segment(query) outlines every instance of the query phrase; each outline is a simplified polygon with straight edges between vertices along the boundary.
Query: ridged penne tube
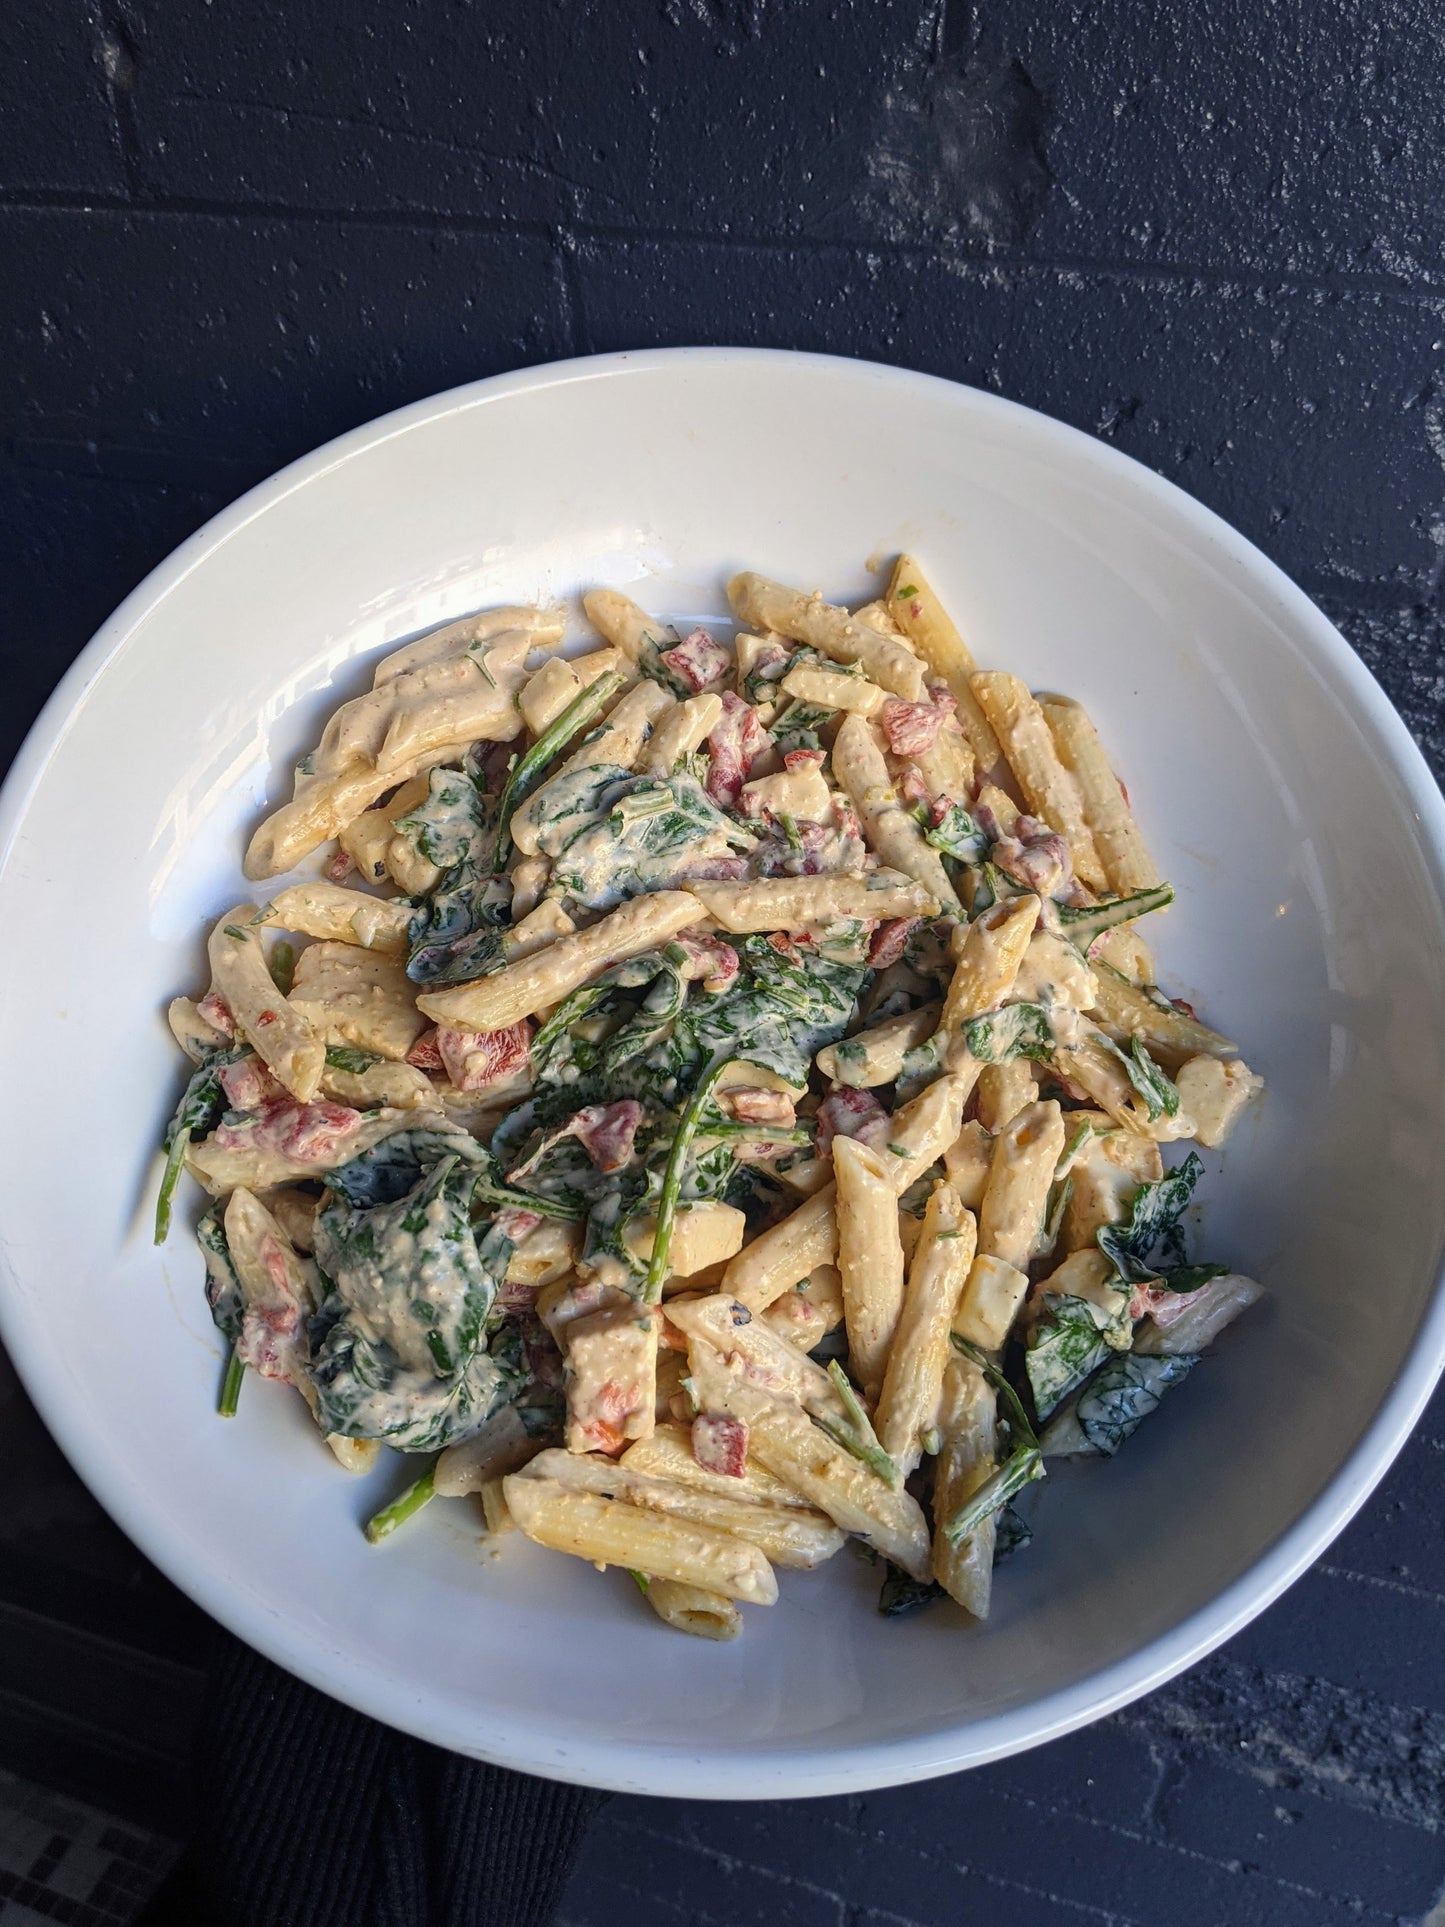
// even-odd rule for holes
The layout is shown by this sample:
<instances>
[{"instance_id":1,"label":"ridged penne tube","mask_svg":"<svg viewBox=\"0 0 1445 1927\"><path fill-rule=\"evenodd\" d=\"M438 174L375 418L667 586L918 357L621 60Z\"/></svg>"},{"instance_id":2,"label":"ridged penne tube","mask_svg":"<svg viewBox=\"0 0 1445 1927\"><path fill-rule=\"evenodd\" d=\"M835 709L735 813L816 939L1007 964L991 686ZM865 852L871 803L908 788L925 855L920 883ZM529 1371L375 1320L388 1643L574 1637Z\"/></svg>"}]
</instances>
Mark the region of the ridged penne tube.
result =
<instances>
[{"instance_id":1,"label":"ridged penne tube","mask_svg":"<svg viewBox=\"0 0 1445 1927\"><path fill-rule=\"evenodd\" d=\"M976 1112L978 1122L988 1134L996 1135L1028 1104L1036 1101L1038 1089L1028 1059L1013 1058L984 1065L978 1080Z\"/></svg>"},{"instance_id":2,"label":"ridged penne tube","mask_svg":"<svg viewBox=\"0 0 1445 1927\"><path fill-rule=\"evenodd\" d=\"M378 688L395 678L465 652L475 644L488 642L512 631L527 631L534 649L553 647L561 641L565 626L565 611L558 607L508 606L464 617L431 630L405 644L381 660L374 670L373 687Z\"/></svg>"},{"instance_id":3,"label":"ridged penne tube","mask_svg":"<svg viewBox=\"0 0 1445 1927\"><path fill-rule=\"evenodd\" d=\"M757 1463L749 1461L739 1477L712 1472L698 1465L693 1454L688 1429L676 1424L659 1424L652 1437L629 1446L620 1462L629 1469L693 1486L717 1496L814 1512L807 1502L791 1487Z\"/></svg>"},{"instance_id":4,"label":"ridged penne tube","mask_svg":"<svg viewBox=\"0 0 1445 1927\"><path fill-rule=\"evenodd\" d=\"M741 1613L732 1601L717 1593L668 1579L644 1576L644 1595L649 1606L664 1623L681 1632L714 1641L725 1642L738 1637L742 1629Z\"/></svg>"},{"instance_id":5,"label":"ridged penne tube","mask_svg":"<svg viewBox=\"0 0 1445 1927\"><path fill-rule=\"evenodd\" d=\"M793 1569L811 1569L828 1561L842 1546L842 1536L831 1524L819 1522L813 1512L759 1503L743 1495L725 1497L691 1485L648 1474L592 1455L581 1456L552 1448L530 1461L526 1476L552 1480L569 1490L585 1492L735 1536L758 1548L771 1563Z\"/></svg>"},{"instance_id":6,"label":"ridged penne tube","mask_svg":"<svg viewBox=\"0 0 1445 1927\"><path fill-rule=\"evenodd\" d=\"M417 912L410 903L381 899L318 879L289 887L263 907L259 920L263 925L283 928L312 938L344 942L389 955L403 955L407 949L409 927Z\"/></svg>"},{"instance_id":7,"label":"ridged penne tube","mask_svg":"<svg viewBox=\"0 0 1445 1927\"><path fill-rule=\"evenodd\" d=\"M1146 992L1106 965L1095 970L1095 998L1092 1014L1096 1022L1119 1042L1135 1036L1170 1069L1187 1057L1201 1054L1222 1057L1234 1056L1238 1046L1181 1010L1161 1007Z\"/></svg>"},{"instance_id":8,"label":"ridged penne tube","mask_svg":"<svg viewBox=\"0 0 1445 1927\"><path fill-rule=\"evenodd\" d=\"M962 914L962 907L938 851L927 844L917 820L902 805L887 768L882 746L874 727L863 715L848 714L839 729L832 749L833 772L854 803L868 841L884 863L914 879L951 912Z\"/></svg>"},{"instance_id":9,"label":"ridged penne tube","mask_svg":"<svg viewBox=\"0 0 1445 1927\"><path fill-rule=\"evenodd\" d=\"M603 1565L615 1565L698 1587L747 1603L771 1606L777 1599L777 1584L771 1566L757 1547L728 1533L615 1500L600 1497L522 1472L509 1475L502 1483L506 1504L521 1531L538 1544Z\"/></svg>"},{"instance_id":10,"label":"ridged penne tube","mask_svg":"<svg viewBox=\"0 0 1445 1927\"><path fill-rule=\"evenodd\" d=\"M837 1193L838 1259L851 1364L871 1405L878 1397L903 1303L904 1259L898 1222L897 1195L877 1154L852 1138L835 1138L833 1152Z\"/></svg>"},{"instance_id":11,"label":"ridged penne tube","mask_svg":"<svg viewBox=\"0 0 1445 1927\"><path fill-rule=\"evenodd\" d=\"M703 1297L669 1301L666 1317L693 1342L703 1341L726 1358L735 1357L741 1361L751 1381L768 1390L797 1399L811 1414L842 1424L848 1420L845 1406L826 1370L778 1334L727 1293L716 1293Z\"/></svg>"},{"instance_id":12,"label":"ridged penne tube","mask_svg":"<svg viewBox=\"0 0 1445 1927\"><path fill-rule=\"evenodd\" d=\"M199 1063L204 1056L228 1043L228 1035L204 1019L194 999L178 997L171 1000L167 1008L167 1022L174 1038L193 1063Z\"/></svg>"},{"instance_id":13,"label":"ridged penne tube","mask_svg":"<svg viewBox=\"0 0 1445 1927\"><path fill-rule=\"evenodd\" d=\"M1068 841L1076 875L1090 890L1104 889L1107 880L1084 815L1082 803L1075 780L1060 759L1042 709L1024 684L1016 677L1000 672L982 672L971 677L972 689L1001 742L1010 767L1033 815L1042 819Z\"/></svg>"},{"instance_id":14,"label":"ridged penne tube","mask_svg":"<svg viewBox=\"0 0 1445 1927\"><path fill-rule=\"evenodd\" d=\"M325 1044L307 1020L280 994L272 977L254 923L260 913L254 904L240 904L216 923L207 942L213 988L229 1009L238 1028L275 1076L300 1102L309 1102L317 1096L325 1063Z\"/></svg>"},{"instance_id":15,"label":"ridged penne tube","mask_svg":"<svg viewBox=\"0 0 1445 1927\"><path fill-rule=\"evenodd\" d=\"M686 699L664 713L638 759L637 766L640 773L665 777L671 774L682 759L696 751L707 737L722 714L721 696L708 692Z\"/></svg>"},{"instance_id":16,"label":"ridged penne tube","mask_svg":"<svg viewBox=\"0 0 1445 1927\"><path fill-rule=\"evenodd\" d=\"M686 891L661 891L633 899L586 930L565 937L489 977L426 993L418 998L418 1008L436 1023L478 1030L501 1030L559 1001L613 963L662 945L688 925L700 921L698 899Z\"/></svg>"},{"instance_id":17,"label":"ridged penne tube","mask_svg":"<svg viewBox=\"0 0 1445 1927\"><path fill-rule=\"evenodd\" d=\"M671 640L667 625L651 617L637 604L619 591L596 588L583 596L583 606L588 618L609 644L619 649L631 662L636 663L645 656L649 648L658 649L668 647Z\"/></svg>"},{"instance_id":18,"label":"ridged penne tube","mask_svg":"<svg viewBox=\"0 0 1445 1927\"><path fill-rule=\"evenodd\" d=\"M359 1109L371 1109L380 1106L399 1108L438 1108L444 1097L423 1072L403 1062L383 1058L358 1070L345 1070L329 1061L322 1075L321 1094L328 1099Z\"/></svg>"},{"instance_id":19,"label":"ridged penne tube","mask_svg":"<svg viewBox=\"0 0 1445 1927\"><path fill-rule=\"evenodd\" d=\"M1002 754L998 739L968 682L978 664L912 555L903 554L895 563L886 604L928 667L946 681L958 704L958 717L980 772L993 771Z\"/></svg>"},{"instance_id":20,"label":"ridged penne tube","mask_svg":"<svg viewBox=\"0 0 1445 1927\"><path fill-rule=\"evenodd\" d=\"M979 1216L978 1249L982 1255L998 1258L1020 1270L1027 1269L1039 1233L1055 1169L1063 1149L1065 1128L1059 1105L1051 1100L1032 1104L1017 1115L995 1140L988 1185Z\"/></svg>"},{"instance_id":21,"label":"ridged penne tube","mask_svg":"<svg viewBox=\"0 0 1445 1927\"><path fill-rule=\"evenodd\" d=\"M932 1554L932 1575L954 1600L979 1619L985 1618L989 1610L996 1525L993 1514L965 1540L952 1545L941 1529L995 1470L996 1399L981 1370L965 1359L953 1357L945 1370L940 1419L942 1443L936 1462L932 1505L935 1525Z\"/></svg>"},{"instance_id":22,"label":"ridged penne tube","mask_svg":"<svg viewBox=\"0 0 1445 1927\"><path fill-rule=\"evenodd\" d=\"M433 1475L434 1490L441 1497L458 1497L481 1491L485 1484L518 1469L534 1456L538 1448L514 1406L505 1406L493 1413L473 1435L445 1448L436 1462Z\"/></svg>"},{"instance_id":23,"label":"ridged penne tube","mask_svg":"<svg viewBox=\"0 0 1445 1927\"><path fill-rule=\"evenodd\" d=\"M732 1413L749 1425L749 1453L828 1517L845 1533L855 1534L920 1581L928 1578L930 1567L928 1532L920 1507L905 1489L888 1485L818 1427L796 1402L773 1396L750 1384L740 1368L728 1366L716 1352L698 1358L693 1375L706 1410Z\"/></svg>"},{"instance_id":24,"label":"ridged penne tube","mask_svg":"<svg viewBox=\"0 0 1445 1927\"><path fill-rule=\"evenodd\" d=\"M618 1452L626 1441L647 1438L656 1422L656 1376L659 1334L658 1313L629 1298L621 1304L573 1320L567 1327L564 1357L567 1416L565 1438L569 1453Z\"/></svg>"},{"instance_id":25,"label":"ridged penne tube","mask_svg":"<svg viewBox=\"0 0 1445 1927\"><path fill-rule=\"evenodd\" d=\"M552 656L530 675L517 697L517 703L527 727L534 736L541 736L583 689L601 676L620 667L624 659L619 650L608 647L574 658Z\"/></svg>"},{"instance_id":26,"label":"ridged penne tube","mask_svg":"<svg viewBox=\"0 0 1445 1927\"><path fill-rule=\"evenodd\" d=\"M728 597L735 615L745 624L800 641L838 661L860 664L871 681L909 701L923 700L925 693L923 666L905 642L890 637L850 615L846 609L826 603L818 596L808 596L752 572L735 575L728 584Z\"/></svg>"},{"instance_id":27,"label":"ridged penne tube","mask_svg":"<svg viewBox=\"0 0 1445 1927\"><path fill-rule=\"evenodd\" d=\"M1089 960L1096 967L1102 964L1110 965L1130 981L1138 985L1156 983L1157 975L1152 950L1139 933L1137 924L1115 925L1107 930L1089 946Z\"/></svg>"},{"instance_id":28,"label":"ridged penne tube","mask_svg":"<svg viewBox=\"0 0 1445 1927\"><path fill-rule=\"evenodd\" d=\"M805 665L790 670L781 680L779 686L783 694L814 707L858 713L866 717L873 717L888 699L889 692L865 678L839 670L833 671Z\"/></svg>"},{"instance_id":29,"label":"ridged penne tube","mask_svg":"<svg viewBox=\"0 0 1445 1927\"><path fill-rule=\"evenodd\" d=\"M1192 1122L1182 1109L1175 1117L1164 1115L1151 1119L1129 1076L1118 1051L1101 1029L1084 1018L1063 1035L1056 1024L1052 1062L1057 1072L1078 1088L1123 1130L1159 1141L1170 1141L1192 1134Z\"/></svg>"},{"instance_id":30,"label":"ridged penne tube","mask_svg":"<svg viewBox=\"0 0 1445 1927\"><path fill-rule=\"evenodd\" d=\"M957 1138L944 1152L944 1164L949 1181L953 1184L965 1206L976 1212L981 1205L987 1185L991 1160L992 1139L979 1120L973 1119L963 1125Z\"/></svg>"},{"instance_id":31,"label":"ridged penne tube","mask_svg":"<svg viewBox=\"0 0 1445 1927\"><path fill-rule=\"evenodd\" d=\"M1041 698L1041 706L1062 762L1075 779L1081 799L1083 811L1110 889L1119 896L1154 887L1161 881L1122 788L1109 763L1092 720L1082 705L1069 699L1050 695Z\"/></svg>"},{"instance_id":32,"label":"ridged penne tube","mask_svg":"<svg viewBox=\"0 0 1445 1927\"><path fill-rule=\"evenodd\" d=\"M414 764L417 757L445 744L460 741L508 741L523 727L516 700L527 678L526 658L534 643L526 631L499 638L479 658L469 654L452 667L454 674L444 687L414 687L412 676L400 677L386 687L396 692L395 710L375 760L378 770L394 770Z\"/></svg>"},{"instance_id":33,"label":"ridged penne tube","mask_svg":"<svg viewBox=\"0 0 1445 1927\"><path fill-rule=\"evenodd\" d=\"M253 881L284 873L321 844L334 837L381 796L417 772L447 763L459 763L470 744L458 741L432 750L401 767L384 772L369 765L358 765L337 776L309 783L288 803L269 815L253 834L244 859L244 874Z\"/></svg>"},{"instance_id":34,"label":"ridged penne tube","mask_svg":"<svg viewBox=\"0 0 1445 1927\"><path fill-rule=\"evenodd\" d=\"M741 883L694 881L687 886L724 932L743 934L787 930L857 918L884 921L903 917L936 915L940 906L937 898L911 877L885 867L863 875L785 876Z\"/></svg>"},{"instance_id":35,"label":"ridged penne tube","mask_svg":"<svg viewBox=\"0 0 1445 1927\"><path fill-rule=\"evenodd\" d=\"M376 885L399 878L391 858L394 846L400 845L408 864L417 870L419 881L416 889L407 890L405 882L398 884L409 896L433 887L441 872L417 854L407 838L397 836L396 821L427 799L429 784L427 777L412 777L382 804L362 811L338 832L340 849L351 858L363 880Z\"/></svg>"},{"instance_id":36,"label":"ridged penne tube","mask_svg":"<svg viewBox=\"0 0 1445 1927\"><path fill-rule=\"evenodd\" d=\"M727 1266L723 1286L752 1310L760 1310L820 1265L832 1264L837 1255L836 1189L831 1182L751 1243ZM903 1193L958 1137L964 1107L971 1095L978 1068L976 1064L963 1073L941 1077L893 1115L884 1156L895 1195Z\"/></svg>"},{"instance_id":37,"label":"ridged penne tube","mask_svg":"<svg viewBox=\"0 0 1445 1927\"><path fill-rule=\"evenodd\" d=\"M1206 1054L1188 1058L1178 1070L1175 1079L1181 1102L1181 1113L1189 1115L1195 1140L1209 1149L1224 1145L1243 1110L1264 1088L1264 1081L1239 1059L1224 1061Z\"/></svg>"},{"instance_id":38,"label":"ridged penne tube","mask_svg":"<svg viewBox=\"0 0 1445 1927\"><path fill-rule=\"evenodd\" d=\"M888 1359L874 1422L879 1441L904 1477L914 1470L923 1455L925 1438L936 1429L944 1373L951 1351L950 1326L974 1256L977 1226L950 1183L936 1183L927 1205L918 1244L913 1254L902 1308Z\"/></svg>"},{"instance_id":39,"label":"ridged penne tube","mask_svg":"<svg viewBox=\"0 0 1445 1927\"><path fill-rule=\"evenodd\" d=\"M795 1287L783 1293L758 1315L769 1328L788 1340L798 1350L809 1354L826 1335L844 1322L840 1275L835 1265L818 1266Z\"/></svg>"},{"instance_id":40,"label":"ridged penne tube","mask_svg":"<svg viewBox=\"0 0 1445 1927\"><path fill-rule=\"evenodd\" d=\"M740 1250L746 1233L746 1218L743 1210L713 1198L677 1208L668 1255L670 1277L682 1282L708 1267L726 1262ZM630 1252L643 1265L651 1258L657 1221L650 1215L632 1219L624 1236Z\"/></svg>"},{"instance_id":41,"label":"ridged penne tube","mask_svg":"<svg viewBox=\"0 0 1445 1927\"><path fill-rule=\"evenodd\" d=\"M955 965L940 1020L939 1032L962 1045L957 1036L964 1023L997 1007L1010 994L1039 916L1041 902L1036 896L1025 895L1002 900L953 933Z\"/></svg>"},{"instance_id":42,"label":"ridged penne tube","mask_svg":"<svg viewBox=\"0 0 1445 1927\"><path fill-rule=\"evenodd\" d=\"M676 705L671 695L657 682L644 679L622 695L607 716L597 737L587 738L513 814L509 833L518 850L529 856L538 849L539 826L544 819L552 786L577 770L604 765L624 771L632 771L657 722Z\"/></svg>"},{"instance_id":43,"label":"ridged penne tube","mask_svg":"<svg viewBox=\"0 0 1445 1927\"><path fill-rule=\"evenodd\" d=\"M533 907L509 929L502 932L502 949L504 958L509 962L521 960L575 932L577 926L555 899L546 899Z\"/></svg>"},{"instance_id":44,"label":"ridged penne tube","mask_svg":"<svg viewBox=\"0 0 1445 1927\"><path fill-rule=\"evenodd\" d=\"M943 1007L935 1002L904 1013L828 1046L817 1054L816 1066L830 1081L856 1088L872 1088L895 1081L902 1071L905 1055L936 1032Z\"/></svg>"}]
</instances>

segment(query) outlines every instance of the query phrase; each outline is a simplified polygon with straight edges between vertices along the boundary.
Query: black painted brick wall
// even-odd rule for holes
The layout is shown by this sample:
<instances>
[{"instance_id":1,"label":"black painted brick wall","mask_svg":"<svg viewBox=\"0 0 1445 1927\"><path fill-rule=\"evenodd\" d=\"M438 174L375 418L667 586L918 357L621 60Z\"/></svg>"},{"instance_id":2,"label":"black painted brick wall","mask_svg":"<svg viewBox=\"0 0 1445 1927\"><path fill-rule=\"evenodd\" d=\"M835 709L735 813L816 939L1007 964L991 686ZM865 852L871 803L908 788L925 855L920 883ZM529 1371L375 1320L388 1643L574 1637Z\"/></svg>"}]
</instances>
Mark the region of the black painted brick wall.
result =
<instances>
[{"instance_id":1,"label":"black painted brick wall","mask_svg":"<svg viewBox=\"0 0 1445 1927\"><path fill-rule=\"evenodd\" d=\"M0 22L0 472L4 517L0 755L10 754L54 680L105 614L180 538L276 465L380 411L476 375L567 354L657 343L758 342L894 360L1004 392L1109 439L1221 511L1320 598L1391 693L1439 774L1445 766L1445 653L1439 594L1445 535L1445 35L1428 0L1051 4L1051 0L490 0L264 6L257 0L44 0ZM568 1927L769 1922L769 1927L939 1927L977 1916L999 1927L1302 1927L1424 1920L1445 1880L1445 1556L1440 1533L1445 1406L1439 1403L1374 1504L1308 1578L1212 1662L1095 1730L976 1774L890 1793L771 1809L620 1800L597 1829L562 1911Z\"/></svg>"}]
</instances>

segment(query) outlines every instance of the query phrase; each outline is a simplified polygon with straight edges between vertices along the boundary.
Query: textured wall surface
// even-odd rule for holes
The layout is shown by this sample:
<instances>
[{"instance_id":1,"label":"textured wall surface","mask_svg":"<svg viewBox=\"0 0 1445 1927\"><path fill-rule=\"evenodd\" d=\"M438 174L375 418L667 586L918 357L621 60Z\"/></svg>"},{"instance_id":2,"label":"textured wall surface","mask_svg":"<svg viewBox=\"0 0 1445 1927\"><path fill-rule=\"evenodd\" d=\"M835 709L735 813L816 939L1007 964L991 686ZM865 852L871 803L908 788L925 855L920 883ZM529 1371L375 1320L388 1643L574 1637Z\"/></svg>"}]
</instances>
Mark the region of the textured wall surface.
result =
<instances>
[{"instance_id":1,"label":"textured wall surface","mask_svg":"<svg viewBox=\"0 0 1445 1927\"><path fill-rule=\"evenodd\" d=\"M183 536L277 465L378 412L477 375L568 354L660 343L755 342L891 360L995 389L1107 438L1225 514L1325 604L1397 703L1439 774L1445 765L1445 656L1439 598L1445 529L1445 38L1426 0L1199 0L1194 7L1048 0L502 0L263 7L255 0L51 0L8 10L0 83L0 500L3 504L1 756L9 756L56 678L106 613ZM1445 1556L1440 1533L1445 1407L1438 1406L1374 1503L1312 1574L1218 1657L1089 1733L982 1772L900 1792L771 1809L620 1801L597 1830L563 1910L568 1926L938 1927L976 1916L1000 1927L1301 1927L1424 1920L1445 1880Z\"/></svg>"}]
</instances>

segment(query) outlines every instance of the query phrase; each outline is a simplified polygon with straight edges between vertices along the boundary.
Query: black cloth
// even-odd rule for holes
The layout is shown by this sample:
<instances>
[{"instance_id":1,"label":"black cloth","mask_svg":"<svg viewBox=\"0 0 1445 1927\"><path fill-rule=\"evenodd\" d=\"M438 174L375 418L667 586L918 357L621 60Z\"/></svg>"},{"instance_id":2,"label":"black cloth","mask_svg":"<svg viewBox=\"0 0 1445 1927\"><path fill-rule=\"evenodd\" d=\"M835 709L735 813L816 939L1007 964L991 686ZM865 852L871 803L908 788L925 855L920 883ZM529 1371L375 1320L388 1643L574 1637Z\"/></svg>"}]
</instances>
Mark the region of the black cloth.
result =
<instances>
[{"instance_id":1,"label":"black cloth","mask_svg":"<svg viewBox=\"0 0 1445 1927\"><path fill-rule=\"evenodd\" d=\"M226 1638L218 1651L197 1740L194 1832L182 1859L136 1927L545 1927L553 1912L588 1824L607 1796L470 1761L379 1725L296 1680L238 1642Z\"/></svg>"}]
</instances>

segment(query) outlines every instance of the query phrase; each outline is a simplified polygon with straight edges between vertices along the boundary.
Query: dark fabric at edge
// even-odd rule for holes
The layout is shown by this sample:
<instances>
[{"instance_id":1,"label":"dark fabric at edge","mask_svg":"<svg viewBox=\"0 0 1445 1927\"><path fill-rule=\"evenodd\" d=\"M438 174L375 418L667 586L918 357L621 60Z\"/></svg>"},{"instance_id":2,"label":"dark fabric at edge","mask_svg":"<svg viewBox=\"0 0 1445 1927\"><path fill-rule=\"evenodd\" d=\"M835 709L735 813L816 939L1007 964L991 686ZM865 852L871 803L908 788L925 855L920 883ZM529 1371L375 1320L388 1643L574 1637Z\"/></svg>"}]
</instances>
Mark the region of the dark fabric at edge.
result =
<instances>
[{"instance_id":1,"label":"dark fabric at edge","mask_svg":"<svg viewBox=\"0 0 1445 1927\"><path fill-rule=\"evenodd\" d=\"M591 1818L608 1796L470 1761L386 1728L310 1688L239 1643L221 1635L196 1744L194 1830L185 1854L137 1927L546 1927Z\"/></svg>"}]
</instances>

